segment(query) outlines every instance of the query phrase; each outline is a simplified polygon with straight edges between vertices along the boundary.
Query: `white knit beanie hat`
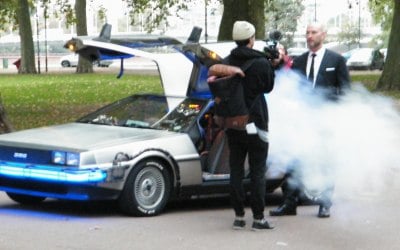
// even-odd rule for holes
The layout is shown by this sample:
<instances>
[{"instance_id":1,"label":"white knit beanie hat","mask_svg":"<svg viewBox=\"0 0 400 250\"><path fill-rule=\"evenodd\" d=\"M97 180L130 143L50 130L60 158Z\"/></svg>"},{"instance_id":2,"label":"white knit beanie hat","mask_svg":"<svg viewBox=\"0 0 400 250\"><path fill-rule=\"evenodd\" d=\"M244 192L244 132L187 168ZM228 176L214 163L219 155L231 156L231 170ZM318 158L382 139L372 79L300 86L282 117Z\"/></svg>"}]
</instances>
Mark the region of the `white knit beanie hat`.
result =
<instances>
[{"instance_id":1,"label":"white knit beanie hat","mask_svg":"<svg viewBox=\"0 0 400 250\"><path fill-rule=\"evenodd\" d=\"M236 21L233 26L232 36L233 40L238 41L240 41L248 39L254 35L255 33L255 27L250 23L246 21Z\"/></svg>"}]
</instances>

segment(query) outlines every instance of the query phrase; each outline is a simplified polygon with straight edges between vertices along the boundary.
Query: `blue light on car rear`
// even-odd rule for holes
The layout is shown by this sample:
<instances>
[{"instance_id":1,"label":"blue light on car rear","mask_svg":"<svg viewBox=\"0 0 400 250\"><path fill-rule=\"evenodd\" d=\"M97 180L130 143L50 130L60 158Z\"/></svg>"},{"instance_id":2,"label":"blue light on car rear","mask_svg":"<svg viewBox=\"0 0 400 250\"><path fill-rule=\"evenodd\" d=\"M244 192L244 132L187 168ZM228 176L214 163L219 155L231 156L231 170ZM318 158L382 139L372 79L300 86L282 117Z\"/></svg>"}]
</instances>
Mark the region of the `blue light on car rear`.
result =
<instances>
[{"instance_id":1,"label":"blue light on car rear","mask_svg":"<svg viewBox=\"0 0 400 250\"><path fill-rule=\"evenodd\" d=\"M74 169L61 169L51 168L23 165L24 164L6 163L2 162L0 165L0 175L17 178L24 178L40 180L53 181L59 182L82 183L87 183L100 182L105 180L107 176L106 172L100 169L87 169L82 170Z\"/></svg>"}]
</instances>

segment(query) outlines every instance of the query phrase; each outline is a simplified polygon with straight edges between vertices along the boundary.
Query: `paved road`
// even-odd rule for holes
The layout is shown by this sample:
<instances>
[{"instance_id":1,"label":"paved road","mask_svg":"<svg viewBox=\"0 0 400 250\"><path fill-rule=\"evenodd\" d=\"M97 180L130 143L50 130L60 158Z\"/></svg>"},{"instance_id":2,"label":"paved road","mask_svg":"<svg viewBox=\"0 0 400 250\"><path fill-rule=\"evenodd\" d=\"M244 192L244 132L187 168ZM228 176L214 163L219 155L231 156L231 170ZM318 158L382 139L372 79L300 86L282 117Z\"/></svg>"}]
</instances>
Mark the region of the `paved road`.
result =
<instances>
[{"instance_id":1,"label":"paved road","mask_svg":"<svg viewBox=\"0 0 400 250\"><path fill-rule=\"evenodd\" d=\"M233 215L226 198L178 202L170 205L161 216L146 218L125 217L117 212L113 203L93 203L87 204L47 200L38 207L23 207L12 202L4 193L0 193L0 250L11 250L39 249L43 250L66 249L97 249L101 250L117 249L121 250L130 249L194 249L217 249L221 250L250 249L302 249L306 250L353 249L367 250L386 249L399 249L400 241L398 234L400 227L399 211L400 201L400 186L396 181L400 176L399 170L393 169L388 172L386 183L376 190L362 189L355 191L342 190L338 182L331 219L320 219L316 218L317 206L301 206L298 210L298 216L278 218L268 218L276 225L276 229L263 232L253 232L248 228L242 231L235 231L231 229ZM280 193L276 192L268 197L267 211L280 202ZM248 225L251 221L249 208L247 209Z\"/></svg>"}]
</instances>

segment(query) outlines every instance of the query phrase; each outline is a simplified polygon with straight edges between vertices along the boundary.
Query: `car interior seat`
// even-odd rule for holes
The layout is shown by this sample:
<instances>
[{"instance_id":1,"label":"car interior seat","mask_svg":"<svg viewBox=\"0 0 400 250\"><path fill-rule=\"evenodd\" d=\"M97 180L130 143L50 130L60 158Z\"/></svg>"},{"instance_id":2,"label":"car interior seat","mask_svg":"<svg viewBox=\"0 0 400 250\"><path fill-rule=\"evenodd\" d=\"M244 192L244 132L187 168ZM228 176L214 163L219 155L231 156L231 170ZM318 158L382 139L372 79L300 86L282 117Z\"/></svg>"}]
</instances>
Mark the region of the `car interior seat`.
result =
<instances>
[{"instance_id":1,"label":"car interior seat","mask_svg":"<svg viewBox=\"0 0 400 250\"><path fill-rule=\"evenodd\" d=\"M214 174L228 174L230 173L229 164L229 153L228 140L224 130L220 130L217 134L210 149L208 153L207 162L207 169L209 173Z\"/></svg>"}]
</instances>

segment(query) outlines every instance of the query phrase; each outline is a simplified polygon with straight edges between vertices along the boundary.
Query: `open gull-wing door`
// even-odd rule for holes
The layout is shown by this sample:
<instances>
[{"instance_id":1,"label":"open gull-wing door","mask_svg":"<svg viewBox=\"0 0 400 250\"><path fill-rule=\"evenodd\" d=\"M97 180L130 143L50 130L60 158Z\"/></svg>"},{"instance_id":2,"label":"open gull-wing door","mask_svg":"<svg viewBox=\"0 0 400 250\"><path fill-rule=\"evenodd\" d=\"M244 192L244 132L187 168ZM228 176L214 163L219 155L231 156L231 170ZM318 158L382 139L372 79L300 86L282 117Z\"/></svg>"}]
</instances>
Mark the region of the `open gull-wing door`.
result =
<instances>
[{"instance_id":1,"label":"open gull-wing door","mask_svg":"<svg viewBox=\"0 0 400 250\"><path fill-rule=\"evenodd\" d=\"M121 60L121 68L119 76L123 74L123 62L125 58L136 57L146 58L154 61L158 68L165 95L180 96L202 96L211 97L207 82L208 67L212 64L220 61L221 58L210 50L204 47L198 43L201 32L200 28L194 27L187 41L183 43L176 39L164 36L148 35L139 35L111 36L111 26L106 23L98 37L91 37L85 36L73 38L66 43L65 47L77 53L91 61L109 59L117 59Z\"/></svg>"},{"instance_id":2,"label":"open gull-wing door","mask_svg":"<svg viewBox=\"0 0 400 250\"><path fill-rule=\"evenodd\" d=\"M110 59L121 60L121 69L123 66L123 59L133 57L141 57L154 61L158 68L165 95L186 96L191 73L194 64L183 54L174 47L183 44L176 39L166 37L150 35L120 36L111 37L107 31L104 37L104 27L99 37L82 36L73 38L66 43L65 47L75 52L91 61Z\"/></svg>"}]
</instances>

